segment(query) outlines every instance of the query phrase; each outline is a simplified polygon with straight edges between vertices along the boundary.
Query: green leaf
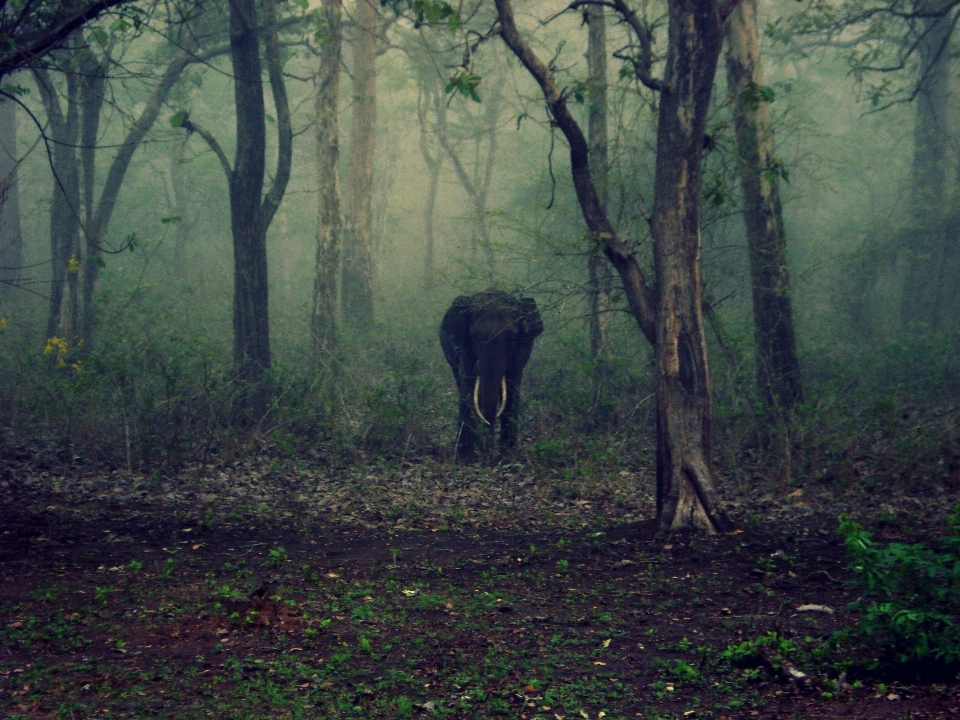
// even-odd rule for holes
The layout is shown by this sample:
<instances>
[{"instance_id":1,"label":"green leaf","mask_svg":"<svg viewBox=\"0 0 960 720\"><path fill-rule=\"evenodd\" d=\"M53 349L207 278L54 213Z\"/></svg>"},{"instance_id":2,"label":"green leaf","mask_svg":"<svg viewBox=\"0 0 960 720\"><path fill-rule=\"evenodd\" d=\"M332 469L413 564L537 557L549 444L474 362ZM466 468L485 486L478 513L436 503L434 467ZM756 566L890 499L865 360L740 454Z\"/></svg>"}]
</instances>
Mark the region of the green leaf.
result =
<instances>
[{"instance_id":1,"label":"green leaf","mask_svg":"<svg viewBox=\"0 0 960 720\"><path fill-rule=\"evenodd\" d=\"M187 118L188 114L185 110L180 110L172 115L169 121L171 126L175 128L179 128L183 126L183 124Z\"/></svg>"},{"instance_id":2,"label":"green leaf","mask_svg":"<svg viewBox=\"0 0 960 720\"><path fill-rule=\"evenodd\" d=\"M90 30L90 37L102 47L106 48L109 43L109 35L101 28L95 27Z\"/></svg>"}]
</instances>

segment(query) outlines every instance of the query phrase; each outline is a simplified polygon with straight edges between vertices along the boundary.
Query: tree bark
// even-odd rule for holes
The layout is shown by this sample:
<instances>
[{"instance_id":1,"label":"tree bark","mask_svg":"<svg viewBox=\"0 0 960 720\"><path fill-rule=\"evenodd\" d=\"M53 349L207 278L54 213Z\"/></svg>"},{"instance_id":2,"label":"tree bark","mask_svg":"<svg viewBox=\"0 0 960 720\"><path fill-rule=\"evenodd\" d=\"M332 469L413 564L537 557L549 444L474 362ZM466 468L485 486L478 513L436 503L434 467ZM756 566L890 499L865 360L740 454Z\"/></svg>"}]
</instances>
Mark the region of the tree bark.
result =
<instances>
[{"instance_id":1,"label":"tree bark","mask_svg":"<svg viewBox=\"0 0 960 720\"><path fill-rule=\"evenodd\" d=\"M49 71L37 68L34 73L49 124L52 149L51 165L54 175L54 182L50 214L51 280L46 333L47 339L63 335L70 336L68 342L76 342L76 305L72 306L66 325L62 330L65 284L72 286L74 292L69 294L75 299L76 277L79 266L70 264L71 257L79 250L80 204L79 170L76 150L78 135L78 100L79 82L75 73L66 73L66 97L67 109L65 114ZM72 273L73 283L68 279Z\"/></svg>"},{"instance_id":2,"label":"tree bark","mask_svg":"<svg viewBox=\"0 0 960 720\"><path fill-rule=\"evenodd\" d=\"M352 46L354 88L347 184L345 195L346 217L343 248L342 305L344 322L352 328L364 331L372 328L374 320L372 223L373 165L376 119L376 36L380 16L376 0L358 0L355 17L357 29Z\"/></svg>"},{"instance_id":3,"label":"tree bark","mask_svg":"<svg viewBox=\"0 0 960 720\"><path fill-rule=\"evenodd\" d=\"M657 310L655 356L655 387L657 415L657 493L658 521L661 529L698 528L709 531L726 530L731 525L721 511L714 484L711 394L712 390L702 312L700 208L702 149L711 94L723 38L723 18L714 0L671 0L669 7L669 42L659 111L655 195L652 228L657 289Z\"/></svg>"},{"instance_id":4,"label":"tree bark","mask_svg":"<svg viewBox=\"0 0 960 720\"><path fill-rule=\"evenodd\" d=\"M764 405L779 415L790 410L803 399L802 385L794 331L785 234L775 163L773 142L767 104L762 95L764 80L760 56L756 14L756 0L741 0L726 21L727 61L727 85L734 116L743 198L743 209L750 259L758 388Z\"/></svg>"},{"instance_id":5,"label":"tree bark","mask_svg":"<svg viewBox=\"0 0 960 720\"><path fill-rule=\"evenodd\" d=\"M11 306L17 303L16 289L23 279L23 236L20 209L20 196L18 180L17 123L16 104L7 98L0 106L0 304L0 313L9 312Z\"/></svg>"},{"instance_id":6,"label":"tree bark","mask_svg":"<svg viewBox=\"0 0 960 720\"><path fill-rule=\"evenodd\" d=\"M914 135L914 155L912 169L912 201L913 228L904 244L904 282L901 306L901 325L909 336L942 329L941 298L945 280L943 268L945 259L956 240L945 233L943 225L947 179L946 159L950 152L950 111L949 107L950 85L949 67L952 24L948 11L951 4L942 0L915 0L915 12L929 15L921 18L921 36L918 41L918 53L920 62L916 101L916 117Z\"/></svg>"},{"instance_id":7,"label":"tree bark","mask_svg":"<svg viewBox=\"0 0 960 720\"><path fill-rule=\"evenodd\" d=\"M669 41L666 76L662 88L658 132L655 206L652 228L655 251L656 289L649 288L631 250L614 229L602 204L588 166L588 145L548 67L540 61L517 32L509 0L496 0L503 39L539 84L555 123L563 132L570 147L572 176L584 219L620 275L631 310L642 332L654 344L656 360L658 524L661 532L701 528L710 532L725 531L733 527L720 506L714 483L709 369L703 331L699 217L701 152L709 100L722 41L722 16L713 0L671 0L669 14Z\"/></svg>"},{"instance_id":8,"label":"tree bark","mask_svg":"<svg viewBox=\"0 0 960 720\"><path fill-rule=\"evenodd\" d=\"M316 103L317 176L318 180L318 224L313 309L311 321L313 358L315 362L331 352L335 345L336 331L337 283L339 266L341 225L338 173L339 143L339 93L342 44L342 0L322 0L321 10L326 26L324 42L320 45Z\"/></svg>"},{"instance_id":9,"label":"tree bark","mask_svg":"<svg viewBox=\"0 0 960 720\"><path fill-rule=\"evenodd\" d=\"M83 287L80 335L87 350L92 349L94 324L94 297L96 282L99 275L100 257L99 237L90 234L95 228L95 209L94 200L96 173L96 148L99 131L100 115L104 100L106 78L99 60L90 50L85 50L80 59L80 65L83 75L80 91L80 144L79 155L84 208L84 234L85 240L83 270Z\"/></svg>"},{"instance_id":10,"label":"tree bark","mask_svg":"<svg viewBox=\"0 0 960 720\"><path fill-rule=\"evenodd\" d=\"M588 131L590 170L596 184L600 201L606 209L608 202L608 174L607 91L608 87L607 76L606 27L604 7L599 5L590 5L587 10L588 38L588 82L589 100ZM589 322L591 355L596 359L605 357L608 353L612 283L610 265L600 256L600 248L592 242L589 248L588 266Z\"/></svg>"}]
</instances>

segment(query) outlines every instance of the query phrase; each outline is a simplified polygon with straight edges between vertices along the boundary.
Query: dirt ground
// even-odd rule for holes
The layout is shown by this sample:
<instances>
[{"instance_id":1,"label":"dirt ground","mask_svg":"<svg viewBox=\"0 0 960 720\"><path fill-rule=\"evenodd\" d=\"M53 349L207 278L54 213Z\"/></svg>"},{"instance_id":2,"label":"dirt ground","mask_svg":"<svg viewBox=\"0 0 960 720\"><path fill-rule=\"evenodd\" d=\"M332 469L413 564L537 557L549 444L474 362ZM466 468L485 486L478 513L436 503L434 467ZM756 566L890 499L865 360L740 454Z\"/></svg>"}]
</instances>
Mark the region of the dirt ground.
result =
<instances>
[{"instance_id":1,"label":"dirt ground","mask_svg":"<svg viewBox=\"0 0 960 720\"><path fill-rule=\"evenodd\" d=\"M919 495L864 487L811 486L761 494L726 488L727 504L740 529L726 536L653 537L652 475L646 470L592 477L519 465L459 468L427 461L332 469L319 462L281 462L265 457L147 476L80 465L41 462L13 454L0 462L0 718L394 718L413 717L554 719L695 718L960 718L960 685L952 674L937 682L866 674L870 651L836 634L857 624L847 605L857 598L837 531L837 514L847 511L882 538L933 539L959 498L938 488ZM790 668L809 677L790 682Z\"/></svg>"}]
</instances>

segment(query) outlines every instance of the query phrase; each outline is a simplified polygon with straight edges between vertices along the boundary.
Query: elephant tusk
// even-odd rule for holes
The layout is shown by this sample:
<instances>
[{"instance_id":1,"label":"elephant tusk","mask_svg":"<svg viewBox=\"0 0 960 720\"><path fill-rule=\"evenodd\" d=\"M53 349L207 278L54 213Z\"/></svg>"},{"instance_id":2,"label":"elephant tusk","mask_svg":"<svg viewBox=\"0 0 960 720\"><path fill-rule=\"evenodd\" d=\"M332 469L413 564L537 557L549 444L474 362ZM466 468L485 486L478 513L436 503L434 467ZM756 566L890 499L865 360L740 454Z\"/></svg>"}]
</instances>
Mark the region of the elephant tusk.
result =
<instances>
[{"instance_id":1,"label":"elephant tusk","mask_svg":"<svg viewBox=\"0 0 960 720\"><path fill-rule=\"evenodd\" d=\"M490 422L484 417L482 412L479 406L478 398L480 385L480 380L477 376L475 384L473 395L474 407L476 412L478 416L485 424L490 425Z\"/></svg>"},{"instance_id":2,"label":"elephant tusk","mask_svg":"<svg viewBox=\"0 0 960 720\"><path fill-rule=\"evenodd\" d=\"M504 410L507 402L507 388L506 381L504 376L501 383L503 394L503 398L501 404L500 404L496 414L496 418L500 417Z\"/></svg>"}]
</instances>

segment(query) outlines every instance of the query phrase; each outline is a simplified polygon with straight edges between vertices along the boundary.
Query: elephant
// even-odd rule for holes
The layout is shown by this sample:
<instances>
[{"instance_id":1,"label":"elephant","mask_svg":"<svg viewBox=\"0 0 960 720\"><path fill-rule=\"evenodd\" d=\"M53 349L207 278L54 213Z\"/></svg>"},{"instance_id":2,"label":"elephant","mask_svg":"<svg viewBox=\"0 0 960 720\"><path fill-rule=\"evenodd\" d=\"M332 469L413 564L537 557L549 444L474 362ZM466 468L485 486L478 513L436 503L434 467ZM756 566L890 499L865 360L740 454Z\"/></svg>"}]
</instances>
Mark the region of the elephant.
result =
<instances>
[{"instance_id":1,"label":"elephant","mask_svg":"<svg viewBox=\"0 0 960 720\"><path fill-rule=\"evenodd\" d=\"M459 410L456 452L458 459L469 460L474 458L478 450L489 452L493 449L493 439L498 419L500 423L500 451L509 451L515 448L518 433L519 392L524 368L530 357L535 338L543 332L543 322L533 298L516 298L496 288L490 288L472 296L458 296L441 321L439 336L444 355L452 369L459 395Z\"/></svg>"}]
</instances>

